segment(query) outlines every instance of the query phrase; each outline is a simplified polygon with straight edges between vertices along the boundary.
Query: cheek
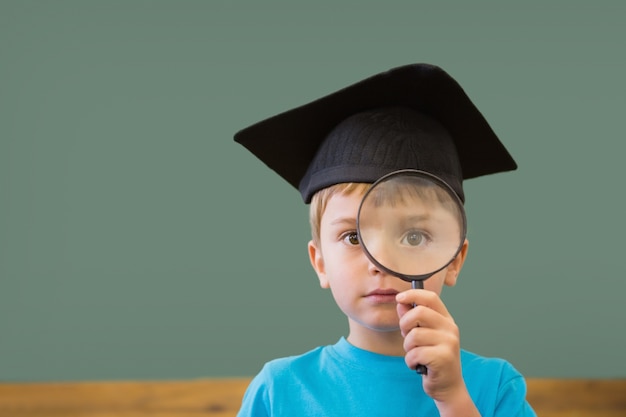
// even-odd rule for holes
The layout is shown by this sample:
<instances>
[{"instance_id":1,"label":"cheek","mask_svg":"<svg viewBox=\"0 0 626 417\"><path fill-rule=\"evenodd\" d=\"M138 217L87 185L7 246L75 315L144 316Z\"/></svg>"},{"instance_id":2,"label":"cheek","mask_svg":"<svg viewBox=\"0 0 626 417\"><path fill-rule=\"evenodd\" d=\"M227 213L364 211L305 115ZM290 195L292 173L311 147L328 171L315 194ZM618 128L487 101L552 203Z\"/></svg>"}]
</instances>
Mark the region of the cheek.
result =
<instances>
[{"instance_id":1,"label":"cheek","mask_svg":"<svg viewBox=\"0 0 626 417\"><path fill-rule=\"evenodd\" d=\"M446 270L445 270L436 274L424 281L424 289L440 294L442 290L444 283L445 278Z\"/></svg>"},{"instance_id":2,"label":"cheek","mask_svg":"<svg viewBox=\"0 0 626 417\"><path fill-rule=\"evenodd\" d=\"M365 256L361 251L354 250L354 248L345 248L337 247L335 248L330 248L324 257L325 261L326 274L331 286L336 286L337 288L350 286L354 282L362 279L367 270L367 265L364 260Z\"/></svg>"},{"instance_id":3,"label":"cheek","mask_svg":"<svg viewBox=\"0 0 626 417\"><path fill-rule=\"evenodd\" d=\"M345 286L347 282L351 280L351 275L355 274L354 268L350 267L348 262L328 262L327 258L326 269L327 277L331 286L341 287Z\"/></svg>"}]
</instances>

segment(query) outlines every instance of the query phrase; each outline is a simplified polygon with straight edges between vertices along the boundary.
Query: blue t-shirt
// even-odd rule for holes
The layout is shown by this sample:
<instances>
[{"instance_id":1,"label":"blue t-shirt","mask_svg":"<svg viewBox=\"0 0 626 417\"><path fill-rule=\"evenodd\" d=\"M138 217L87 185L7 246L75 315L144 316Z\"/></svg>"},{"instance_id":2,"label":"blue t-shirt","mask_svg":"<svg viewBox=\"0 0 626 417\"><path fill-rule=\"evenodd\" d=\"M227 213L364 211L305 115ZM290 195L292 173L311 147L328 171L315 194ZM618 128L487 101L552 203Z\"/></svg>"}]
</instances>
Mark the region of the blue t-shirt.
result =
<instances>
[{"instance_id":1,"label":"blue t-shirt","mask_svg":"<svg viewBox=\"0 0 626 417\"><path fill-rule=\"evenodd\" d=\"M244 396L238 417L285 416L293 417L314 416L391 416L396 417L435 416L439 414L434 402L423 390L421 376L406 366L403 357L388 356L374 353L357 348L342 338L335 345L320 347L299 356L277 359L267 363L250 384ZM526 401L526 386L523 377L506 360L481 357L466 351L460 351L464 379L470 395L482 416L515 417L537 416Z\"/></svg>"}]
</instances>

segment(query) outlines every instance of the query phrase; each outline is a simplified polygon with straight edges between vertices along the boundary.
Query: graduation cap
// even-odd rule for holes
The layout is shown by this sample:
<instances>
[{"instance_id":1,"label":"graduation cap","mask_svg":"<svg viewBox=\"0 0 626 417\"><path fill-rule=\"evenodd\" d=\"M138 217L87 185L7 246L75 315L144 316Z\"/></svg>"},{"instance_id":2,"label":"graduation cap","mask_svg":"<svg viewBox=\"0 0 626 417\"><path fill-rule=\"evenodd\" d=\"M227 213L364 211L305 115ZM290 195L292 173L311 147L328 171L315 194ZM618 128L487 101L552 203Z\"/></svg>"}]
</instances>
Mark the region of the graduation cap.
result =
<instances>
[{"instance_id":1,"label":"graduation cap","mask_svg":"<svg viewBox=\"0 0 626 417\"><path fill-rule=\"evenodd\" d=\"M441 68L428 64L413 64L395 68L368 78L314 101L259 122L236 133L235 141L241 144L298 190L307 205L315 192L332 185L347 182L373 183L385 174L401 169L417 169L436 175L448 183L464 201L462 180L516 169L517 165L481 114L457 82Z\"/></svg>"}]
</instances>

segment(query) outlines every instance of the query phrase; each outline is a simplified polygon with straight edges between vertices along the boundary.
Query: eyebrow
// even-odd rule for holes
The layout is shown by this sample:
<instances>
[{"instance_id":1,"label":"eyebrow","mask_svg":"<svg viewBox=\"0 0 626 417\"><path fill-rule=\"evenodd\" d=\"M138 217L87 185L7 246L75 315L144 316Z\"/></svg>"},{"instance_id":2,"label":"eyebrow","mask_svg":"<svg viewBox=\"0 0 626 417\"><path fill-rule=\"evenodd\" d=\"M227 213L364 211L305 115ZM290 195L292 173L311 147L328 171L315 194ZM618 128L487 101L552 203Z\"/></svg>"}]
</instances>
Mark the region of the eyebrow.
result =
<instances>
[{"instance_id":1,"label":"eyebrow","mask_svg":"<svg viewBox=\"0 0 626 417\"><path fill-rule=\"evenodd\" d=\"M340 217L330 222L330 225L334 226L343 224L354 225L356 224L356 219L351 217Z\"/></svg>"},{"instance_id":2,"label":"eyebrow","mask_svg":"<svg viewBox=\"0 0 626 417\"><path fill-rule=\"evenodd\" d=\"M413 215L409 217L403 218L402 220L406 222L419 222L427 220L431 218L432 216L429 214L422 214L420 215Z\"/></svg>"}]
</instances>

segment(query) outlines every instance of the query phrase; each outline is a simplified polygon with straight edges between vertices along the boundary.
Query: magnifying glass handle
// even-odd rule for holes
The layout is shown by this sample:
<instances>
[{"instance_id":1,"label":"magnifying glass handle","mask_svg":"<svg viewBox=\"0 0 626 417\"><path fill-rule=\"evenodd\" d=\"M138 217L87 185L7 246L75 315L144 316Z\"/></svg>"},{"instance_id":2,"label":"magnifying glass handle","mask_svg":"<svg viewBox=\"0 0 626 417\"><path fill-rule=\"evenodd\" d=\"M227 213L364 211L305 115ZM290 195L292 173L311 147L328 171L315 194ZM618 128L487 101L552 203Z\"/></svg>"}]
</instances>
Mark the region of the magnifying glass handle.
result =
<instances>
[{"instance_id":1,"label":"magnifying glass handle","mask_svg":"<svg viewBox=\"0 0 626 417\"><path fill-rule=\"evenodd\" d=\"M418 374L425 375L427 374L427 369L426 365L418 364L415 369ZM412 283L412 288L415 289L422 289L424 288L423 283L423 281L419 280L413 280ZM416 304L413 304L413 307L416 307Z\"/></svg>"}]
</instances>

